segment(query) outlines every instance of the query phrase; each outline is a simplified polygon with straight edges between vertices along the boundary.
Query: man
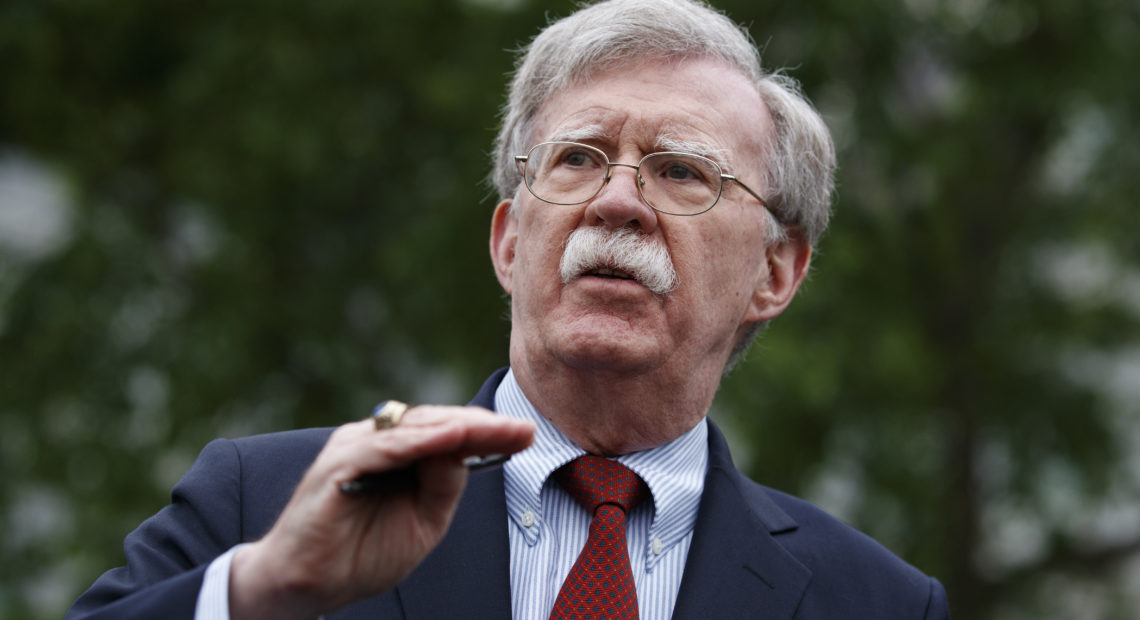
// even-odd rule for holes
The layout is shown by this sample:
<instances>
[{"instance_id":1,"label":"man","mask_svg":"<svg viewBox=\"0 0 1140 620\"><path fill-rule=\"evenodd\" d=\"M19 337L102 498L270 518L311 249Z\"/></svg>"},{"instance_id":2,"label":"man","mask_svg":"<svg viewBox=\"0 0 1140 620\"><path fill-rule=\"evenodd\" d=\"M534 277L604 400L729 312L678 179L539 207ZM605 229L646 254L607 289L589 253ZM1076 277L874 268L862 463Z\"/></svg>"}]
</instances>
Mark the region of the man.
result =
<instances>
[{"instance_id":1,"label":"man","mask_svg":"<svg viewBox=\"0 0 1140 620\"><path fill-rule=\"evenodd\" d=\"M826 226L835 154L820 116L782 78L761 72L756 49L731 20L689 0L614 0L588 7L548 27L532 42L517 69L497 146L495 177L501 200L491 220L490 253L498 280L513 302L509 368L494 374L469 407L385 406L376 421L211 443L174 491L172 504L132 533L125 542L129 566L106 573L73 607L68 617L145 618L165 617L328 618L564 617L731 618L942 618L948 615L942 586L809 504L757 485L735 470L720 432L705 418L723 373L760 327L789 305L808 268L812 247ZM406 467L415 471L411 487L363 495L342 492L360 476ZM503 467L467 474L462 458L497 453L514 455ZM583 496L601 479L620 489L595 508Z\"/></svg>"}]
</instances>

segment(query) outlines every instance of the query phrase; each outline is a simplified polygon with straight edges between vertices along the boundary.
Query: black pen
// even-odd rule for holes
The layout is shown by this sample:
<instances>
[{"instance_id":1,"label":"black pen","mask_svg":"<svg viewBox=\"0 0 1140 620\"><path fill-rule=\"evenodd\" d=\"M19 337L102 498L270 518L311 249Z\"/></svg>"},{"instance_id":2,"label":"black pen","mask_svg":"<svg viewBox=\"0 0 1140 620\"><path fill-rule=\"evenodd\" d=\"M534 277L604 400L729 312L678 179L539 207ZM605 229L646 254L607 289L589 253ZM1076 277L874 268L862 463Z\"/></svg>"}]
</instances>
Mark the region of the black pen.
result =
<instances>
[{"instance_id":1,"label":"black pen","mask_svg":"<svg viewBox=\"0 0 1140 620\"><path fill-rule=\"evenodd\" d=\"M414 489L417 483L414 467L410 465L406 467L382 472L363 474L353 479L340 484L339 490L346 495L368 495L404 491ZM499 465L509 459L511 455L496 454L487 456L471 456L464 459L463 463L471 472Z\"/></svg>"}]
</instances>

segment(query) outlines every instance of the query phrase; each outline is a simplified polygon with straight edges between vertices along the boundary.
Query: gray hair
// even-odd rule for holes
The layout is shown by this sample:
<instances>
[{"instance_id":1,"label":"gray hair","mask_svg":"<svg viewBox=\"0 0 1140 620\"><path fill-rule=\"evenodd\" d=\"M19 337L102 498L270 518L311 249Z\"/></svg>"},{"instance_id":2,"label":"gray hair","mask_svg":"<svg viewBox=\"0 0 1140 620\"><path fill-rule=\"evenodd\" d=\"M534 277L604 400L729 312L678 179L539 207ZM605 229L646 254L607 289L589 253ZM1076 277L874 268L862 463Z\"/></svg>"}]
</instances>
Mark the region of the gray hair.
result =
<instances>
[{"instance_id":1,"label":"gray hair","mask_svg":"<svg viewBox=\"0 0 1140 620\"><path fill-rule=\"evenodd\" d=\"M774 128L766 149L765 179L770 210L782 225L796 230L813 247L827 227L835 166L834 146L828 129L812 105L804 98L796 82L784 74L763 71L759 52L746 31L707 4L691 0L607 0L586 7L546 27L525 49L517 65L502 116L504 122L496 139L492 180L502 201L514 196L522 182L514 163L514 155L524 153L529 147L534 120L543 104L558 91L604 70L642 59L714 58L738 70L753 83L772 117Z\"/></svg>"}]
</instances>

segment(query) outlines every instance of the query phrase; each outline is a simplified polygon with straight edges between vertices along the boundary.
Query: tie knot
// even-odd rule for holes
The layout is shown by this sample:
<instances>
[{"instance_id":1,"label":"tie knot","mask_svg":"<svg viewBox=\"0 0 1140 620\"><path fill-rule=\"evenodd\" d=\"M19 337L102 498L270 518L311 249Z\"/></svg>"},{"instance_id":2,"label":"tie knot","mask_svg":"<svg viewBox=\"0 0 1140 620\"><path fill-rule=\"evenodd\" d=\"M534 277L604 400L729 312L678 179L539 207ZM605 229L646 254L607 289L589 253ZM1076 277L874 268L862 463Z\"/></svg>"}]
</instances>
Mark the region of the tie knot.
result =
<instances>
[{"instance_id":1,"label":"tie knot","mask_svg":"<svg viewBox=\"0 0 1140 620\"><path fill-rule=\"evenodd\" d=\"M626 514L649 496L649 489L643 480L629 468L614 460L592 455L585 455L574 460L557 470L554 474L555 480L577 501L593 514L601 504L611 504L619 506Z\"/></svg>"}]
</instances>

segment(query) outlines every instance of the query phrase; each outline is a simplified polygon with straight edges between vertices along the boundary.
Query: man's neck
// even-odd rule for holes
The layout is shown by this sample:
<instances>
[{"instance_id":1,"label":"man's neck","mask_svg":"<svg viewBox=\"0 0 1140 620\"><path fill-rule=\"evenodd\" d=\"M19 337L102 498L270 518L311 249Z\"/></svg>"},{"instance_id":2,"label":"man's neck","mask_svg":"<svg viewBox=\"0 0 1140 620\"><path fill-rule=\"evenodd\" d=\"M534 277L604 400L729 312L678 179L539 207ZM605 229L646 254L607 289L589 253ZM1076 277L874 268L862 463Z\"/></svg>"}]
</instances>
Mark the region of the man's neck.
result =
<instances>
[{"instance_id":1,"label":"man's neck","mask_svg":"<svg viewBox=\"0 0 1140 620\"><path fill-rule=\"evenodd\" d=\"M637 374L595 368L577 369L555 363L533 364L512 355L512 368L521 389L542 415L587 452L607 456L617 456L660 446L690 431L706 414L711 404L718 381L691 376L672 377L661 371Z\"/></svg>"}]
</instances>

